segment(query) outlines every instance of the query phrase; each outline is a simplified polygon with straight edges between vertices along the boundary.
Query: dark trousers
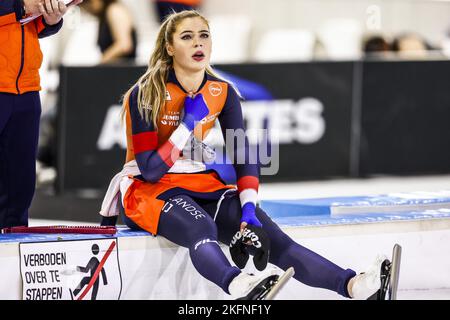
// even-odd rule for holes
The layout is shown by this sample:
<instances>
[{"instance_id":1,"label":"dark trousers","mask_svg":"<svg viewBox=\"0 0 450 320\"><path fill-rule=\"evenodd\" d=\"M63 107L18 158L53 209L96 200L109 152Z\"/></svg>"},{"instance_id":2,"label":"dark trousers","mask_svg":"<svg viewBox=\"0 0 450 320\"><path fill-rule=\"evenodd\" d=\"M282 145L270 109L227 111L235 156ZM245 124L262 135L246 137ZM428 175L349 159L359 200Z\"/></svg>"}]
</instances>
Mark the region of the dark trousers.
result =
<instances>
[{"instance_id":1,"label":"dark trousers","mask_svg":"<svg viewBox=\"0 0 450 320\"><path fill-rule=\"evenodd\" d=\"M28 226L28 211L35 191L36 173L36 160L39 129L39 123L41 111L40 97L38 92L28 92L28 93L17 95L5 93L0 93L0 228L16 226Z\"/></svg>"}]
</instances>

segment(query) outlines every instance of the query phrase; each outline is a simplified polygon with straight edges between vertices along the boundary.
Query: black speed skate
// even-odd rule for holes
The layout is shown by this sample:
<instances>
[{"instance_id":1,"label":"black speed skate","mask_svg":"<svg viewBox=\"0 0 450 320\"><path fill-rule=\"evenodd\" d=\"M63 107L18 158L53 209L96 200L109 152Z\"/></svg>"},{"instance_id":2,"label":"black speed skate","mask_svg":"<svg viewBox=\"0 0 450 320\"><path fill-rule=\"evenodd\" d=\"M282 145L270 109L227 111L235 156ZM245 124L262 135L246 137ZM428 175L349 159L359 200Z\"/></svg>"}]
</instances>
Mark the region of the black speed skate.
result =
<instances>
[{"instance_id":1,"label":"black speed skate","mask_svg":"<svg viewBox=\"0 0 450 320\"><path fill-rule=\"evenodd\" d=\"M289 267L281 276L277 275L271 275L267 277L262 280L245 296L237 299L238 300L271 300L278 294L281 289L295 273L293 267Z\"/></svg>"},{"instance_id":2,"label":"black speed skate","mask_svg":"<svg viewBox=\"0 0 450 320\"><path fill-rule=\"evenodd\" d=\"M397 244L393 247L392 262L386 259L382 262L381 267L380 276L381 284L379 289L371 296L366 300L396 300L397 298L397 291L398 287L399 275L401 256L401 246ZM386 299L386 295L388 295L387 299Z\"/></svg>"}]
</instances>

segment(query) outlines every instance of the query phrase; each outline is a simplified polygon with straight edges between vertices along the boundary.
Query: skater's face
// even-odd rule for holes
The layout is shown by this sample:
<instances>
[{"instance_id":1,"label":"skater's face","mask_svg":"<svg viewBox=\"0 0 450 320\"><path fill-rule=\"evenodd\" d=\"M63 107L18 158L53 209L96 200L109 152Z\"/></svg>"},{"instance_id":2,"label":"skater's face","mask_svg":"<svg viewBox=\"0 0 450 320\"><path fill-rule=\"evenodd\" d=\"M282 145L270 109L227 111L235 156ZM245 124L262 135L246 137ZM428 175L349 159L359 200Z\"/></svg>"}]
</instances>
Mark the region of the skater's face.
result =
<instances>
[{"instance_id":1,"label":"skater's face","mask_svg":"<svg viewBox=\"0 0 450 320\"><path fill-rule=\"evenodd\" d=\"M208 24L200 17L184 18L177 26L172 38L172 43L167 44L167 51L173 58L174 67L182 68L186 71L196 72L204 70L209 64L212 45Z\"/></svg>"}]
</instances>

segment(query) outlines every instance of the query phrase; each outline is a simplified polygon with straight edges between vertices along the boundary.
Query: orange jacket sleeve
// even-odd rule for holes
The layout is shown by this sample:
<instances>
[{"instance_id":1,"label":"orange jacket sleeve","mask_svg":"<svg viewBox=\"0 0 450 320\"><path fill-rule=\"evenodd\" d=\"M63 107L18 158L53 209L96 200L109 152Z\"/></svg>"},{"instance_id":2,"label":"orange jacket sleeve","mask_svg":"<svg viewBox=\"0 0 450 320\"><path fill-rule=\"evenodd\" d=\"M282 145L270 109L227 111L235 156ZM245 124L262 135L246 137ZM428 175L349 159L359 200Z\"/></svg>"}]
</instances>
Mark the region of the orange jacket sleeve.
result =
<instances>
[{"instance_id":1,"label":"orange jacket sleeve","mask_svg":"<svg viewBox=\"0 0 450 320\"><path fill-rule=\"evenodd\" d=\"M44 38L52 35L58 32L61 28L63 23L63 19L61 19L58 23L54 25L50 25L46 24L44 18L40 17L35 20L35 22L39 38Z\"/></svg>"}]
</instances>

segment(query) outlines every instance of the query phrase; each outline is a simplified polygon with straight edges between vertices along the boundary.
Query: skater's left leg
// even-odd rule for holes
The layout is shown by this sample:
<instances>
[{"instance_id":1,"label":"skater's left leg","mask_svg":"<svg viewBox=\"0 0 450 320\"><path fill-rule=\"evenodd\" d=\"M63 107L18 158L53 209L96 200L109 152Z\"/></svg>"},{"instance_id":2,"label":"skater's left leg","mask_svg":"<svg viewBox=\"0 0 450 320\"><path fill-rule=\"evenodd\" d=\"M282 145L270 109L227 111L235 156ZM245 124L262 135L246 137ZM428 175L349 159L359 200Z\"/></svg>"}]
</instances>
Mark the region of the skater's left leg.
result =
<instances>
[{"instance_id":1,"label":"skater's left leg","mask_svg":"<svg viewBox=\"0 0 450 320\"><path fill-rule=\"evenodd\" d=\"M279 267L284 270L292 266L295 270L294 278L307 285L332 290L346 297L350 297L347 289L348 281L356 275L355 271L348 269L344 269L340 267L316 253L302 246L294 241L279 228L267 215L262 209L256 208L256 214L264 229L267 233L271 241L271 249L269 262ZM241 214L241 207L239 197L236 195L227 197L222 202L216 218L219 240L227 244L229 244L233 236L239 229Z\"/></svg>"},{"instance_id":2,"label":"skater's left leg","mask_svg":"<svg viewBox=\"0 0 450 320\"><path fill-rule=\"evenodd\" d=\"M217 240L217 228L213 220L196 202L196 201L187 195L181 194L170 198L162 209L158 227L158 234L175 243L176 244L189 249L190 258L196 270L205 278L219 286L227 293L229 293L229 285L233 279L241 273L237 267L233 267L228 260L221 249Z\"/></svg>"}]
</instances>

